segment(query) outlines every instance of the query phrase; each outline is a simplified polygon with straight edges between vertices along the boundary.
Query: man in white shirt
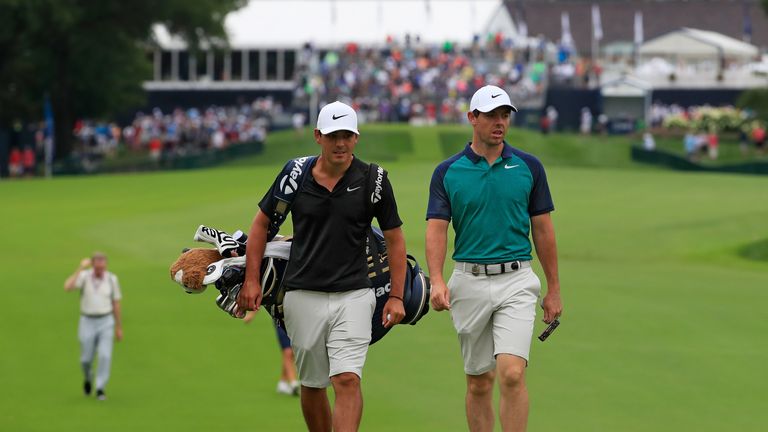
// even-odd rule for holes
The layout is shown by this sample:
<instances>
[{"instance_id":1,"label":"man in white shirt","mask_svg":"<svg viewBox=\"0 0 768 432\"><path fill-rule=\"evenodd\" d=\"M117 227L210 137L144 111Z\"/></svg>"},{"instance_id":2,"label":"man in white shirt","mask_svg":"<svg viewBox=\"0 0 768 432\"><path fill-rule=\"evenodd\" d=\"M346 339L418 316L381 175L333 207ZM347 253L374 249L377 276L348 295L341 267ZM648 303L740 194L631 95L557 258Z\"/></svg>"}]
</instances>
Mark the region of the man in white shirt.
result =
<instances>
[{"instance_id":1,"label":"man in white shirt","mask_svg":"<svg viewBox=\"0 0 768 432\"><path fill-rule=\"evenodd\" d=\"M81 364L85 377L83 389L86 395L91 395L93 379L92 364L96 353L98 358L98 364L96 376L96 395L99 400L106 400L104 389L109 378L113 344L113 336L120 342L123 337L120 302L122 297L117 277L107 270L107 257L103 253L95 252L91 258L86 258L82 260L78 269L65 282L64 287L65 291L80 290L80 309L81 315L79 323L78 333L81 349Z\"/></svg>"}]
</instances>

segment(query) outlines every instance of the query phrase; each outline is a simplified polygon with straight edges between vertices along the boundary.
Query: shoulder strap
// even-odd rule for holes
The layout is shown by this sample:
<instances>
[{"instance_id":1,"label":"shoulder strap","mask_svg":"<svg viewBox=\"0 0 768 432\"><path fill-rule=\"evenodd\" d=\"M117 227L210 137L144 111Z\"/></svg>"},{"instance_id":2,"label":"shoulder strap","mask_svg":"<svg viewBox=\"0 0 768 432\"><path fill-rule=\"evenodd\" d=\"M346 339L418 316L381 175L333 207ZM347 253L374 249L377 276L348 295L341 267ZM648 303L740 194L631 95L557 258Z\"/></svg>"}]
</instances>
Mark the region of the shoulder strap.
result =
<instances>
[{"instance_id":1,"label":"shoulder strap","mask_svg":"<svg viewBox=\"0 0 768 432\"><path fill-rule=\"evenodd\" d=\"M372 219L374 215L374 205L381 200L381 193L383 189L383 181L385 174L384 168L374 163L369 163L368 177L366 183L366 211Z\"/></svg>"},{"instance_id":2,"label":"shoulder strap","mask_svg":"<svg viewBox=\"0 0 768 432\"><path fill-rule=\"evenodd\" d=\"M270 219L270 223L267 236L267 241L272 240L277 234L281 225L285 220L292 206L294 200L301 190L311 168L318 156L307 156L291 160L283 169L273 191L273 201L274 205Z\"/></svg>"}]
</instances>

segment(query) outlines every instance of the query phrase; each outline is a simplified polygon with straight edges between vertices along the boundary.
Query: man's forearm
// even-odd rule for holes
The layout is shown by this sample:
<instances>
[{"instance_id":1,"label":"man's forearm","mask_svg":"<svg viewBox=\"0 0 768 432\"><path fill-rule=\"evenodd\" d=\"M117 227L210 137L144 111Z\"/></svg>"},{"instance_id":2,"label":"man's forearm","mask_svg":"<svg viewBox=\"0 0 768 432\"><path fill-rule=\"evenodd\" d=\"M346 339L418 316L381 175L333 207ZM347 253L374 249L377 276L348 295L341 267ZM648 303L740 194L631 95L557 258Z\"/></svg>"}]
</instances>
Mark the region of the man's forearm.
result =
<instances>
[{"instance_id":1,"label":"man's forearm","mask_svg":"<svg viewBox=\"0 0 768 432\"><path fill-rule=\"evenodd\" d=\"M547 282L547 292L559 292L560 288L558 266L557 249L554 228L550 219L534 224L532 233L537 255L544 271Z\"/></svg>"},{"instance_id":2,"label":"man's forearm","mask_svg":"<svg viewBox=\"0 0 768 432\"><path fill-rule=\"evenodd\" d=\"M405 242L401 228L384 232L390 269L391 281L391 289L390 294L403 299L404 291L404 285L406 274L406 253Z\"/></svg>"},{"instance_id":3,"label":"man's forearm","mask_svg":"<svg viewBox=\"0 0 768 432\"><path fill-rule=\"evenodd\" d=\"M442 227L434 223L428 222L425 243L425 248L427 264L429 271L430 278L433 282L444 283L443 272L447 247L447 227Z\"/></svg>"},{"instance_id":4,"label":"man's forearm","mask_svg":"<svg viewBox=\"0 0 768 432\"><path fill-rule=\"evenodd\" d=\"M119 302L117 301L113 301L113 314L116 328L120 328L122 327L121 310L121 306Z\"/></svg>"},{"instance_id":5,"label":"man's forearm","mask_svg":"<svg viewBox=\"0 0 768 432\"><path fill-rule=\"evenodd\" d=\"M64 286L65 291L70 291L74 289L75 287L75 283L79 275L82 270L82 268L78 268L73 274L66 279Z\"/></svg>"},{"instance_id":6,"label":"man's forearm","mask_svg":"<svg viewBox=\"0 0 768 432\"><path fill-rule=\"evenodd\" d=\"M257 214L250 229L246 249L246 279L254 280L260 283L260 276L261 265L266 247L267 235L267 231L260 220L259 214Z\"/></svg>"}]
</instances>

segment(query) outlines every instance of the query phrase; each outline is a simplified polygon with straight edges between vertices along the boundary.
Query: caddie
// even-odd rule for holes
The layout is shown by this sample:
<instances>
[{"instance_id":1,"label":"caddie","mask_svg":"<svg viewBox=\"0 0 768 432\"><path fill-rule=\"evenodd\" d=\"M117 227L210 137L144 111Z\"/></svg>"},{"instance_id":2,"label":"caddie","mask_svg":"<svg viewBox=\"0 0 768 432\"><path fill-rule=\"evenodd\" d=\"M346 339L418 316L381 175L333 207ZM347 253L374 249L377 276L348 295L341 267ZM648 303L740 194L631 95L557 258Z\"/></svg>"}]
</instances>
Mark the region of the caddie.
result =
<instances>
[{"instance_id":1,"label":"caddie","mask_svg":"<svg viewBox=\"0 0 768 432\"><path fill-rule=\"evenodd\" d=\"M383 168L371 173L372 166L355 157L353 153L359 140L357 116L352 108L339 101L321 108L313 137L322 150L318 158L297 158L280 174L262 200L249 233L246 252L246 278L238 299L238 306L244 310L258 309L261 301L260 269L271 221L280 202L275 195L277 188L285 197L295 193L290 211L293 224L293 242L283 284L286 290L283 304L285 325L294 350L301 384L301 406L309 431L350 431L359 429L362 412L361 376L371 336L372 321L376 300L368 275L366 252L366 237L372 218L376 218L385 238L392 283L389 298L381 315L385 326L393 326L404 318L403 290L406 268L405 243L392 187ZM331 384L335 393L335 404L332 412L325 390ZM366 185L370 174L375 175L375 185L369 195ZM304 170L310 175L302 177Z\"/></svg>"}]
</instances>

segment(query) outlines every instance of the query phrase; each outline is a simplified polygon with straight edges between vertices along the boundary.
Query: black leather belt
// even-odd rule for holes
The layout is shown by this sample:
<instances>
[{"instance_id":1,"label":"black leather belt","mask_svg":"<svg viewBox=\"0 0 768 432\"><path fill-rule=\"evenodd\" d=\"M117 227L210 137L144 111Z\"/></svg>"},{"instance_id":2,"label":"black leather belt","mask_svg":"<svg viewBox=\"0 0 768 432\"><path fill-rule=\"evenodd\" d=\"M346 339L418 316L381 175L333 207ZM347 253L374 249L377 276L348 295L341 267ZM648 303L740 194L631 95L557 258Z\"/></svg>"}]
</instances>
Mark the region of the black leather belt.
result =
<instances>
[{"instance_id":1,"label":"black leather belt","mask_svg":"<svg viewBox=\"0 0 768 432\"><path fill-rule=\"evenodd\" d=\"M110 313L102 314L87 314L81 313L81 315L87 318L101 318L109 316L113 314L113 312L108 312Z\"/></svg>"},{"instance_id":2,"label":"black leather belt","mask_svg":"<svg viewBox=\"0 0 768 432\"><path fill-rule=\"evenodd\" d=\"M478 276L482 274L490 276L514 272L530 264L530 261L512 261L512 262L493 264L484 264L457 262L455 267L467 272L471 272L474 276Z\"/></svg>"}]
</instances>

